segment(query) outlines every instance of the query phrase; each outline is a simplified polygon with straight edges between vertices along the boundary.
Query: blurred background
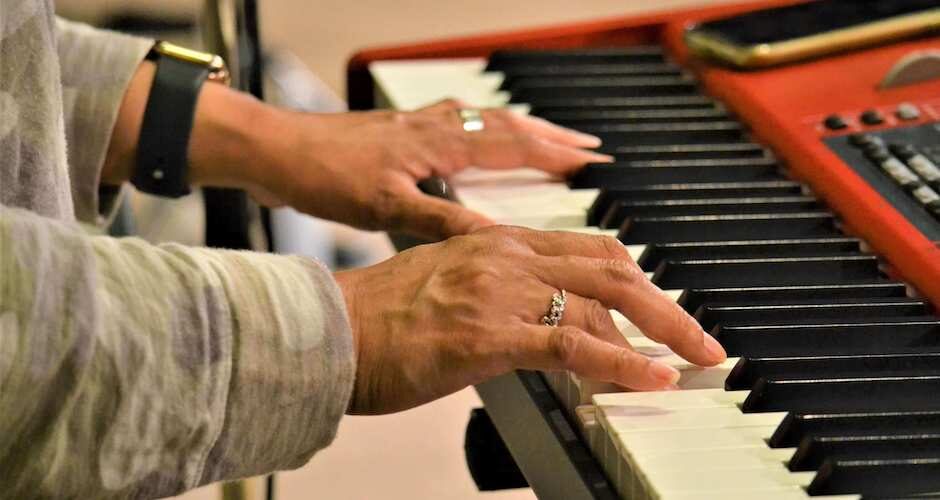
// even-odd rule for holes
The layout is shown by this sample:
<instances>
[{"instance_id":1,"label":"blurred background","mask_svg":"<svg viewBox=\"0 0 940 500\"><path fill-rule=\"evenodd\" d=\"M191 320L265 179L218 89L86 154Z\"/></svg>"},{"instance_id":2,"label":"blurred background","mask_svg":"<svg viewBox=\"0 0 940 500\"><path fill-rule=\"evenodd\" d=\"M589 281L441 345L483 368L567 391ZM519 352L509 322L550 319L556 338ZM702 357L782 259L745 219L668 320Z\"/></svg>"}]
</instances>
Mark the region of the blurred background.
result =
<instances>
[{"instance_id":1,"label":"blurred background","mask_svg":"<svg viewBox=\"0 0 940 500\"><path fill-rule=\"evenodd\" d=\"M286 86L276 97L285 105L337 111L343 108L345 63L353 53L361 48L564 23L707 3L729 3L733 0L514 0L475 0L471 1L409 0L386 1L374 0L259 0L262 38L266 51L275 56ZM490 493L478 493L469 475L463 456L463 436L471 409L481 404L471 388L423 407L395 415L380 417L347 417L341 424L336 442L299 470L276 475L278 500L309 499L534 499L529 489ZM282 236L281 247L319 258L336 267L365 265L388 257L394 252L385 234L366 233L286 213L277 215L291 219L295 230ZM199 0L55 0L60 15L94 24L140 29L139 20L159 21L161 30L177 31L195 23L203 2ZM152 241L176 241L201 245L204 221L191 215L202 212L198 194L179 201L168 202L135 194L131 197L134 232ZM209 486L178 497L188 500L220 499L220 487ZM260 487L255 496L262 499Z\"/></svg>"}]
</instances>

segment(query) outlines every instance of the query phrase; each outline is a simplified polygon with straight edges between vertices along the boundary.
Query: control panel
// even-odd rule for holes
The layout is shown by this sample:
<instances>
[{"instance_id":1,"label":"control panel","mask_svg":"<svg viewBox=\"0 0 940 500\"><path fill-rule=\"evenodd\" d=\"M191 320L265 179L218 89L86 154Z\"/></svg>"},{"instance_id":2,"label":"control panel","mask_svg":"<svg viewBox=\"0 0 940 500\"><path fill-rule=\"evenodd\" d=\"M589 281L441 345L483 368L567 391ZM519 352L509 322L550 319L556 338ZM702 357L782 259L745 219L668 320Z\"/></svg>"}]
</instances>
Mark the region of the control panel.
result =
<instances>
[{"instance_id":1,"label":"control panel","mask_svg":"<svg viewBox=\"0 0 940 500\"><path fill-rule=\"evenodd\" d=\"M863 131L824 139L827 145L849 166L876 190L916 227L932 240L940 240L940 121L916 126Z\"/></svg>"}]
</instances>

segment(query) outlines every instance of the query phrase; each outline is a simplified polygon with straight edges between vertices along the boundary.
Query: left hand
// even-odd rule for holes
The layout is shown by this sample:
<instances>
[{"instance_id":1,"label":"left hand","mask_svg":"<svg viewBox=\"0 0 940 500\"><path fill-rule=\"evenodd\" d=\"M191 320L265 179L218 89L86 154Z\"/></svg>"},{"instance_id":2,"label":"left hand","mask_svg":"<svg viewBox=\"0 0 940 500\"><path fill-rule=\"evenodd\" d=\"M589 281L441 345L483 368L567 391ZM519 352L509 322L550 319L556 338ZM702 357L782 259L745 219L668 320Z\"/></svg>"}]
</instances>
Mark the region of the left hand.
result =
<instances>
[{"instance_id":1,"label":"left hand","mask_svg":"<svg viewBox=\"0 0 940 500\"><path fill-rule=\"evenodd\" d=\"M303 114L284 111L282 153L275 156L277 175L264 175L250 190L260 202L272 205L286 204L306 213L366 229L397 231L436 240L467 233L493 223L486 217L453 203L423 194L416 186L417 182L432 176L448 177L470 166L493 169L507 169L525 166L564 176L587 163L612 161L609 156L582 149L599 147L599 138L554 125L542 119L518 115L503 109L483 109L484 131L464 132L458 110L462 107L458 101L448 100L413 112L382 111L335 114Z\"/></svg>"}]
</instances>

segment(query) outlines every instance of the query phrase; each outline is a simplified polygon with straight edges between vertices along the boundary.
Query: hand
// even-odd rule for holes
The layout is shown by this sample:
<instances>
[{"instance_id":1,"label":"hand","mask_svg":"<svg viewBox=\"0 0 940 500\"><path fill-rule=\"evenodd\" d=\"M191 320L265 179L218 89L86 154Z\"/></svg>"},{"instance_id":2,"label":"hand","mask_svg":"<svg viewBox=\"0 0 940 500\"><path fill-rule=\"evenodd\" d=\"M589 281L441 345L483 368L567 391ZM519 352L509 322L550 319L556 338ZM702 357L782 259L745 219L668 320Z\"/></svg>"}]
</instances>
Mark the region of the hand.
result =
<instances>
[{"instance_id":1,"label":"hand","mask_svg":"<svg viewBox=\"0 0 940 500\"><path fill-rule=\"evenodd\" d=\"M725 351L690 316L649 281L616 239L559 232L539 232L506 226L489 228L441 243L416 247L380 264L367 268L337 273L336 277L344 294L356 339L358 363L356 382L349 412L362 414L389 413L420 405L513 369L570 370L582 376L641 390L667 389L678 381L679 372L635 352L614 325L608 310L616 308L651 338L667 345L684 358L701 365L714 365L725 360ZM568 290L568 300L561 326L553 329L540 323L558 289Z\"/></svg>"},{"instance_id":2,"label":"hand","mask_svg":"<svg viewBox=\"0 0 940 500\"><path fill-rule=\"evenodd\" d=\"M252 191L261 202L269 204L286 204L306 213L363 228L399 231L436 240L470 232L493 223L485 217L453 203L425 195L416 186L417 181L433 176L447 177L471 165L484 168L501 169L529 166L562 176L587 163L612 161L610 157L581 149L600 146L600 139L553 125L539 118L520 116L505 110L483 110L485 130L469 133L463 130L456 101L446 101L415 112L374 112L325 115L288 113L286 119L291 125L281 127L293 140L277 155L280 175L264 175Z\"/></svg>"}]
</instances>

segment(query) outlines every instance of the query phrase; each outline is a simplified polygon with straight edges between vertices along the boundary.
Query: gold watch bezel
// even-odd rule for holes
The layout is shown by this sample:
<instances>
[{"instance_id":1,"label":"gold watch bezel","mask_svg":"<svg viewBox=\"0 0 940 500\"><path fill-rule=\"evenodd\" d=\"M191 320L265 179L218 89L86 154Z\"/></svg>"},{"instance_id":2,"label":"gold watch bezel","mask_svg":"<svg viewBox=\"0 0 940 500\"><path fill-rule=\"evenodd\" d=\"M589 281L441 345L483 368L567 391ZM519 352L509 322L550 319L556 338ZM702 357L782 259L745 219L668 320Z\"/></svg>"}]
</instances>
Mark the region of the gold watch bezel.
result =
<instances>
[{"instance_id":1,"label":"gold watch bezel","mask_svg":"<svg viewBox=\"0 0 940 500\"><path fill-rule=\"evenodd\" d=\"M199 51L180 46L166 41L158 41L154 46L152 50L162 56L170 57L176 59L199 65L204 66L209 70L208 80L214 82L229 85L231 78L226 64L223 58L218 55Z\"/></svg>"}]
</instances>

